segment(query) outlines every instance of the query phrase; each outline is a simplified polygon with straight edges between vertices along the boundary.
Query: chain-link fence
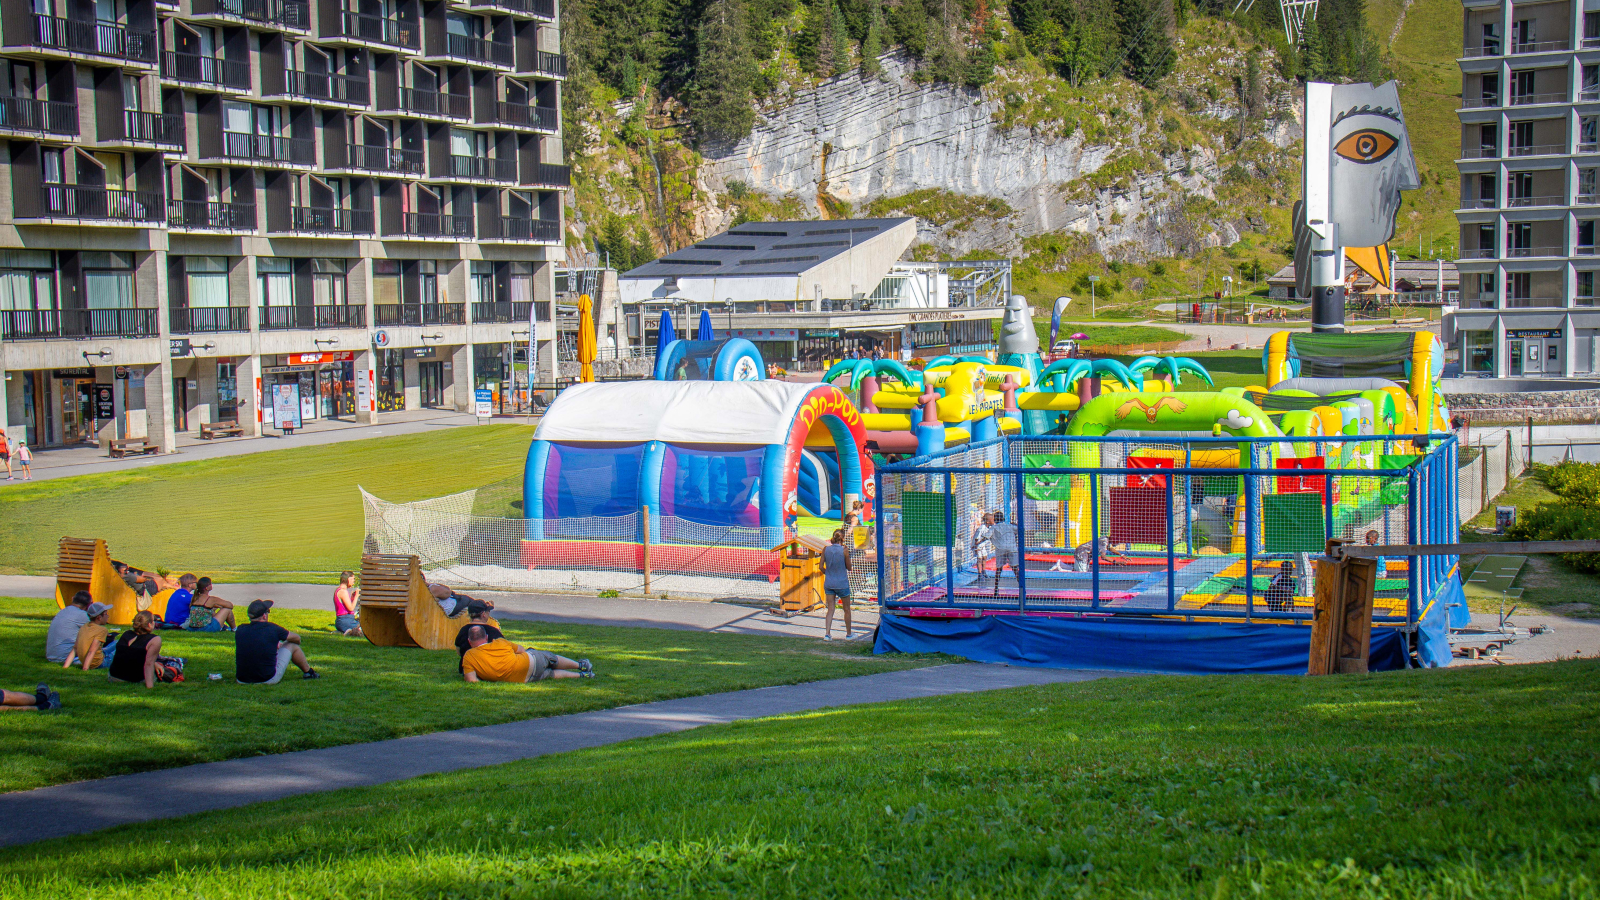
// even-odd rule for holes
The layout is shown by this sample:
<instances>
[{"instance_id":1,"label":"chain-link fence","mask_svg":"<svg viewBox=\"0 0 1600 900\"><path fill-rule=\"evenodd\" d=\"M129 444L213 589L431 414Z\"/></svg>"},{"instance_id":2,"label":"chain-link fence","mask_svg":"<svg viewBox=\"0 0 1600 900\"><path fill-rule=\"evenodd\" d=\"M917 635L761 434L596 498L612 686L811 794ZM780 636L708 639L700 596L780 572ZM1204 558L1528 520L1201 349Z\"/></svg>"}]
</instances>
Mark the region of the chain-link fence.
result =
<instances>
[{"instance_id":1,"label":"chain-link fence","mask_svg":"<svg viewBox=\"0 0 1600 900\"><path fill-rule=\"evenodd\" d=\"M1212 438L1157 434L1114 438L1017 437L996 440L879 469L881 551L876 560L885 605L932 615L977 610L1048 614L1167 615L1200 618L1310 618L1313 558L1322 556L1328 538L1375 545L1455 540L1455 439L1433 442L1421 451L1409 440L1375 437L1305 440ZM1375 612L1379 621L1412 621L1442 585L1449 571L1432 557L1381 560Z\"/></svg>"},{"instance_id":2,"label":"chain-link fence","mask_svg":"<svg viewBox=\"0 0 1600 900\"><path fill-rule=\"evenodd\" d=\"M1513 432L1508 430L1497 441L1470 449L1477 451L1470 460L1458 467L1459 487L1460 521L1464 523L1479 515L1509 484L1511 480L1525 471L1526 455Z\"/></svg>"}]
</instances>

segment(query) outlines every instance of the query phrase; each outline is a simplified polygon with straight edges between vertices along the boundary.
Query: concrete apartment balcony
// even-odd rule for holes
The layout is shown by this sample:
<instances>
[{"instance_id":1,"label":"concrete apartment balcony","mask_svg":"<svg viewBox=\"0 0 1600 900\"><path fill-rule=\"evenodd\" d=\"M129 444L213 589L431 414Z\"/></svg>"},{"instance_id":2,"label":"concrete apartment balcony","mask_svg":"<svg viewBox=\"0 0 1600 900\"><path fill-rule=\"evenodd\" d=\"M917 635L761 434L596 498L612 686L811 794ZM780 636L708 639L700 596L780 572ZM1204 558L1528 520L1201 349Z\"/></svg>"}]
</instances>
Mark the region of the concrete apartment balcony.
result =
<instances>
[{"instance_id":1,"label":"concrete apartment balcony","mask_svg":"<svg viewBox=\"0 0 1600 900\"><path fill-rule=\"evenodd\" d=\"M170 152L182 152L185 143L184 116L123 109L114 120L112 128L103 128L98 136L101 146L120 146L145 149L155 149Z\"/></svg>"},{"instance_id":2,"label":"concrete apartment balcony","mask_svg":"<svg viewBox=\"0 0 1600 900\"><path fill-rule=\"evenodd\" d=\"M343 159L328 158L324 167L331 171L348 171L392 177L397 176L425 176L426 170L423 151L417 150L406 150L356 143L350 143L341 148L346 152ZM326 148L331 158L338 148L335 144Z\"/></svg>"},{"instance_id":3,"label":"concrete apartment balcony","mask_svg":"<svg viewBox=\"0 0 1600 900\"><path fill-rule=\"evenodd\" d=\"M255 203L233 203L209 201L168 200L168 224L173 231L242 234L251 234L257 230L256 209Z\"/></svg>"},{"instance_id":4,"label":"concrete apartment balcony","mask_svg":"<svg viewBox=\"0 0 1600 900\"><path fill-rule=\"evenodd\" d=\"M559 129L559 112L554 108L512 103L501 101L495 104L493 115L488 121L497 125L518 130L525 130L553 134Z\"/></svg>"},{"instance_id":5,"label":"concrete apartment balcony","mask_svg":"<svg viewBox=\"0 0 1600 900\"><path fill-rule=\"evenodd\" d=\"M358 305L308 305L268 306L258 308L261 330L280 331L298 329L348 329L365 327L365 307Z\"/></svg>"},{"instance_id":6,"label":"concrete apartment balcony","mask_svg":"<svg viewBox=\"0 0 1600 900\"><path fill-rule=\"evenodd\" d=\"M420 30L416 21L343 10L336 16L324 17L320 42L335 44L350 44L388 52L401 51L417 52L420 48Z\"/></svg>"},{"instance_id":7,"label":"concrete apartment balcony","mask_svg":"<svg viewBox=\"0 0 1600 900\"><path fill-rule=\"evenodd\" d=\"M326 73L314 73L296 70L286 70L283 91L270 94L320 106L329 106L343 108L365 108L370 102L369 83L366 78Z\"/></svg>"},{"instance_id":8,"label":"concrete apartment balcony","mask_svg":"<svg viewBox=\"0 0 1600 900\"><path fill-rule=\"evenodd\" d=\"M158 310L149 308L119 308L112 309L0 310L0 339L11 341L100 338L147 338L159 335Z\"/></svg>"},{"instance_id":9,"label":"concrete apartment balcony","mask_svg":"<svg viewBox=\"0 0 1600 900\"><path fill-rule=\"evenodd\" d=\"M192 21L222 24L245 24L255 27L299 33L306 33L311 27L310 4L305 0L192 0L189 17Z\"/></svg>"},{"instance_id":10,"label":"concrete apartment balcony","mask_svg":"<svg viewBox=\"0 0 1600 900\"><path fill-rule=\"evenodd\" d=\"M295 207L289 208L290 218L287 233L345 237L368 236L374 233L372 209L350 209L319 207Z\"/></svg>"},{"instance_id":11,"label":"concrete apartment balcony","mask_svg":"<svg viewBox=\"0 0 1600 900\"><path fill-rule=\"evenodd\" d=\"M127 227L162 227L166 225L165 204L161 193L156 191L141 191L69 184L47 183L37 187L37 207L30 209L18 208L16 218L75 225L105 225Z\"/></svg>"},{"instance_id":12,"label":"concrete apartment balcony","mask_svg":"<svg viewBox=\"0 0 1600 900\"><path fill-rule=\"evenodd\" d=\"M222 145L217 158L232 161L244 161L267 167L306 169L315 168L315 139L228 132L224 131Z\"/></svg>"},{"instance_id":13,"label":"concrete apartment balcony","mask_svg":"<svg viewBox=\"0 0 1600 900\"><path fill-rule=\"evenodd\" d=\"M466 303L402 303L398 304L378 304L374 306L374 319L376 327L442 325L465 325Z\"/></svg>"},{"instance_id":14,"label":"concrete apartment balcony","mask_svg":"<svg viewBox=\"0 0 1600 900\"><path fill-rule=\"evenodd\" d=\"M249 331L248 308L241 306L211 308L201 307L177 307L169 309L169 329L172 334L199 334Z\"/></svg>"},{"instance_id":15,"label":"concrete apartment balcony","mask_svg":"<svg viewBox=\"0 0 1600 900\"><path fill-rule=\"evenodd\" d=\"M524 323L528 322L532 302L476 302L471 305L471 316L473 324L501 324Z\"/></svg>"},{"instance_id":16,"label":"concrete apartment balcony","mask_svg":"<svg viewBox=\"0 0 1600 900\"><path fill-rule=\"evenodd\" d=\"M7 48L8 52L13 49L31 51L37 55L62 57L93 62L113 61L122 64L145 66L153 65L157 62L158 37L154 31L131 30L120 25L35 14L32 38L24 48Z\"/></svg>"},{"instance_id":17,"label":"concrete apartment balcony","mask_svg":"<svg viewBox=\"0 0 1600 900\"><path fill-rule=\"evenodd\" d=\"M0 97L0 133L45 136L75 136L79 134L78 108L74 102L40 100L24 97Z\"/></svg>"},{"instance_id":18,"label":"concrete apartment balcony","mask_svg":"<svg viewBox=\"0 0 1600 900\"><path fill-rule=\"evenodd\" d=\"M519 217L496 216L483 219L477 240L484 243L559 243L561 239L561 223L557 220L549 220Z\"/></svg>"},{"instance_id":19,"label":"concrete apartment balcony","mask_svg":"<svg viewBox=\"0 0 1600 900\"><path fill-rule=\"evenodd\" d=\"M252 89L250 63L220 57L172 51L167 51L162 54L161 75L163 80L179 83L187 89L236 95L249 94Z\"/></svg>"},{"instance_id":20,"label":"concrete apartment balcony","mask_svg":"<svg viewBox=\"0 0 1600 900\"><path fill-rule=\"evenodd\" d=\"M556 17L554 0L452 0L456 7L473 11L507 15L520 19L531 19L546 22L554 22Z\"/></svg>"},{"instance_id":21,"label":"concrete apartment balcony","mask_svg":"<svg viewBox=\"0 0 1600 900\"><path fill-rule=\"evenodd\" d=\"M394 239L426 239L455 241L474 238L473 218L469 215L455 215L436 213L405 212L400 215L395 229L385 231L384 237Z\"/></svg>"},{"instance_id":22,"label":"concrete apartment balcony","mask_svg":"<svg viewBox=\"0 0 1600 900\"><path fill-rule=\"evenodd\" d=\"M378 111L397 116L465 124L471 119L471 100L467 95L425 89L400 87L394 97L380 97L375 105Z\"/></svg>"}]
</instances>

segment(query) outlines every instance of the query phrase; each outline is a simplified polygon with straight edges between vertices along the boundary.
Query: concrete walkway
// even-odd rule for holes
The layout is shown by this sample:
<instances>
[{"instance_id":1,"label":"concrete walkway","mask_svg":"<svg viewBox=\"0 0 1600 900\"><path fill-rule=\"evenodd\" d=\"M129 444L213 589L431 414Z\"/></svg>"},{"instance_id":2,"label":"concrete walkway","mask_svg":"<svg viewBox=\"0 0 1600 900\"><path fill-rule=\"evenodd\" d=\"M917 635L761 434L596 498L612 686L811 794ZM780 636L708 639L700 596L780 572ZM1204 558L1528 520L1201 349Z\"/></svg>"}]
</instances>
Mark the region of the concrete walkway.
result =
<instances>
[{"instance_id":1,"label":"concrete walkway","mask_svg":"<svg viewBox=\"0 0 1600 900\"><path fill-rule=\"evenodd\" d=\"M479 421L472 415L433 409L380 414L380 425L363 426L340 420L320 420L290 436L269 430L260 437L228 438L204 441L187 434L180 435L175 453L111 459L103 449L92 446L54 448L35 451L31 477L36 481L94 473L144 468L172 463L250 454L287 448L324 445L378 437L423 433L441 429L476 426ZM517 417L491 419L492 424L530 424L538 420ZM21 482L5 482L0 475L0 487Z\"/></svg>"},{"instance_id":2,"label":"concrete walkway","mask_svg":"<svg viewBox=\"0 0 1600 900\"><path fill-rule=\"evenodd\" d=\"M782 715L830 707L902 700L1033 685L1092 680L1120 673L1017 668L963 664L732 692L339 747L241 759L109 778L0 795L0 846L12 846L124 825L224 809L311 793L382 784L430 774L482 767L740 720Z\"/></svg>"}]
</instances>

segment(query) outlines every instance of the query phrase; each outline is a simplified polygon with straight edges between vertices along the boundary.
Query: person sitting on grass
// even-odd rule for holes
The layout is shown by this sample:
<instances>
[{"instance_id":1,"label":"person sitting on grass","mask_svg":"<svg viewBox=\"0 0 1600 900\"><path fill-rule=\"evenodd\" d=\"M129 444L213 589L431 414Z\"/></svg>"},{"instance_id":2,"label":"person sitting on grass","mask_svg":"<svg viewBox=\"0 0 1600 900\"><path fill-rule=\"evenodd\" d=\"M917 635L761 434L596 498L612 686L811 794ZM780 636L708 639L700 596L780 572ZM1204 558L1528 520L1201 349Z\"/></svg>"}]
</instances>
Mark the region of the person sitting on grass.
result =
<instances>
[{"instance_id":1,"label":"person sitting on grass","mask_svg":"<svg viewBox=\"0 0 1600 900\"><path fill-rule=\"evenodd\" d=\"M468 603L476 599L456 592L447 586L439 583L430 583L428 587L430 592L439 604L447 617L454 617L466 609ZM492 609L494 605L491 601L480 601L487 604Z\"/></svg>"},{"instance_id":2,"label":"person sitting on grass","mask_svg":"<svg viewBox=\"0 0 1600 900\"><path fill-rule=\"evenodd\" d=\"M135 614L130 629L122 633L115 644L108 673L109 679L114 682L137 683L142 681L147 688L152 688L158 678L157 661L163 638L154 634L156 627L156 619L153 613L147 610L141 610Z\"/></svg>"},{"instance_id":3,"label":"person sitting on grass","mask_svg":"<svg viewBox=\"0 0 1600 900\"><path fill-rule=\"evenodd\" d=\"M136 594L142 593L152 598L163 590L179 588L178 584L159 575L134 568L120 561L112 560L112 567Z\"/></svg>"},{"instance_id":4,"label":"person sitting on grass","mask_svg":"<svg viewBox=\"0 0 1600 900\"><path fill-rule=\"evenodd\" d=\"M301 637L268 620L273 601L258 598L249 604L247 611L250 621L235 631L236 653L236 680L242 684L279 684L291 662L302 671L304 679L315 679L321 677L309 664L301 646Z\"/></svg>"},{"instance_id":5,"label":"person sitting on grass","mask_svg":"<svg viewBox=\"0 0 1600 900\"><path fill-rule=\"evenodd\" d=\"M594 677L593 667L587 659L576 661L531 647L525 648L503 638L490 639L482 625L470 625L467 630L468 650L462 660L462 676L469 684L484 681L515 683L530 683L552 678Z\"/></svg>"},{"instance_id":6,"label":"person sitting on grass","mask_svg":"<svg viewBox=\"0 0 1600 900\"><path fill-rule=\"evenodd\" d=\"M74 647L63 663L63 668L69 668L77 661L81 661L81 669L86 672L93 668L108 667L116 651L115 642L110 637L107 627L110 612L113 608L111 604L95 602L88 607L87 611L90 621L79 630Z\"/></svg>"},{"instance_id":7,"label":"person sitting on grass","mask_svg":"<svg viewBox=\"0 0 1600 900\"><path fill-rule=\"evenodd\" d=\"M490 641L503 638L503 633L490 622L490 605L485 601L474 599L468 602L466 609L469 616L468 624L459 629L455 642L460 656L463 660L471 646L468 640L468 632L474 627L481 627ZM464 671L463 664L458 663L458 672Z\"/></svg>"},{"instance_id":8,"label":"person sitting on grass","mask_svg":"<svg viewBox=\"0 0 1600 900\"><path fill-rule=\"evenodd\" d=\"M88 591L78 591L67 605L55 614L48 628L46 637L45 660L52 662L64 662L72 651L80 631L90 620L87 610L93 601Z\"/></svg>"},{"instance_id":9,"label":"person sitting on grass","mask_svg":"<svg viewBox=\"0 0 1600 900\"><path fill-rule=\"evenodd\" d=\"M344 570L341 575L333 597L333 603L335 615L334 629L346 637L364 637L358 616L360 588L355 585L356 576L352 570Z\"/></svg>"},{"instance_id":10,"label":"person sitting on grass","mask_svg":"<svg viewBox=\"0 0 1600 900\"><path fill-rule=\"evenodd\" d=\"M836 604L842 607L846 641L852 638L851 605L852 596L849 575L852 568L848 550L844 545L845 533L843 529L834 532L829 543L821 553L821 565L824 575L825 619L823 640L832 641L831 631Z\"/></svg>"},{"instance_id":11,"label":"person sitting on grass","mask_svg":"<svg viewBox=\"0 0 1600 900\"><path fill-rule=\"evenodd\" d=\"M59 692L52 690L46 684L40 683L33 694L6 690L0 690L0 711L35 711L57 710L62 708Z\"/></svg>"},{"instance_id":12,"label":"person sitting on grass","mask_svg":"<svg viewBox=\"0 0 1600 900\"><path fill-rule=\"evenodd\" d=\"M190 631L213 632L231 631L235 629L234 606L230 601L212 595L213 582L210 577L200 577L196 584L187 619L183 628Z\"/></svg>"},{"instance_id":13,"label":"person sitting on grass","mask_svg":"<svg viewBox=\"0 0 1600 900\"><path fill-rule=\"evenodd\" d=\"M177 589L170 595L159 628L184 629L188 621L197 582L196 576L190 572L179 576Z\"/></svg>"}]
</instances>

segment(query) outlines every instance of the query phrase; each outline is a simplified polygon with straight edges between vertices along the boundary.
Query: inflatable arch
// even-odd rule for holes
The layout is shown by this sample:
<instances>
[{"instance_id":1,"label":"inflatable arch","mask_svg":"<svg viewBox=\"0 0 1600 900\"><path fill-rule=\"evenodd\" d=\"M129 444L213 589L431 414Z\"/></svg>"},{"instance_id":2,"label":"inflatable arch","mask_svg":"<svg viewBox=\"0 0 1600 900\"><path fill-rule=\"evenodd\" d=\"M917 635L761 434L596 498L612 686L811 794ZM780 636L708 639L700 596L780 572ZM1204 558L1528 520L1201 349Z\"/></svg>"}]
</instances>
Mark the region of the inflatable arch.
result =
<instances>
[{"instance_id":1,"label":"inflatable arch","mask_svg":"<svg viewBox=\"0 0 1600 900\"><path fill-rule=\"evenodd\" d=\"M758 349L749 341L739 338L709 340L673 340L658 354L653 377L658 381L759 381L765 379L765 366Z\"/></svg>"}]
</instances>

